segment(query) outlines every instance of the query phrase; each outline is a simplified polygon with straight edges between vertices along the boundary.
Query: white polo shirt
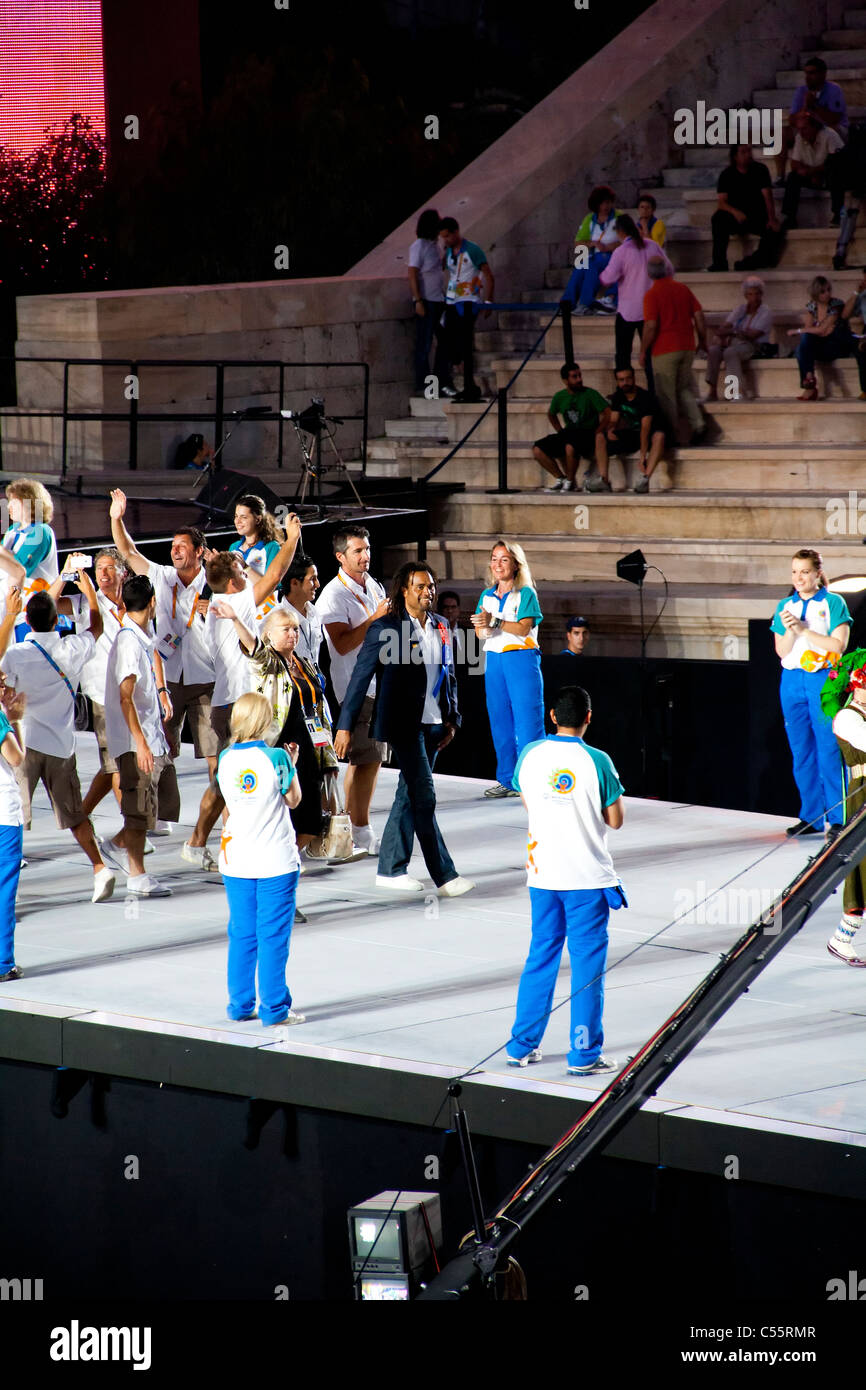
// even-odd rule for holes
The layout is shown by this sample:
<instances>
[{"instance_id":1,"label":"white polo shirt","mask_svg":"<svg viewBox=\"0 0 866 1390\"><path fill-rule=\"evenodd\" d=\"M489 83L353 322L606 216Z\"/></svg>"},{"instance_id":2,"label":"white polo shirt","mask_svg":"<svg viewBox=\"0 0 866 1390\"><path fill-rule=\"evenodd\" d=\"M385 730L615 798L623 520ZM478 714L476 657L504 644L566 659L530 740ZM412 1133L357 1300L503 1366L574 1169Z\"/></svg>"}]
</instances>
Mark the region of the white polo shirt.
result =
<instances>
[{"instance_id":1,"label":"white polo shirt","mask_svg":"<svg viewBox=\"0 0 866 1390\"><path fill-rule=\"evenodd\" d=\"M17 676L17 687L27 695L27 705L22 724L27 748L61 758L69 758L75 752L74 693L79 684L82 670L95 651L95 640L89 632L64 638L55 630L47 633L29 632L25 639L7 653L2 663L3 670L8 674ZM52 659L59 671L46 658L37 646L36 642ZM70 693L66 680L73 689Z\"/></svg>"},{"instance_id":2,"label":"white polo shirt","mask_svg":"<svg viewBox=\"0 0 866 1390\"><path fill-rule=\"evenodd\" d=\"M213 707L233 704L241 695L256 689L252 666L240 644L234 622L218 618L211 607L205 622L205 637L213 657L215 677L211 701ZM239 593L223 593L214 596L216 601L228 604L253 635L259 635L252 583Z\"/></svg>"},{"instance_id":3,"label":"white polo shirt","mask_svg":"<svg viewBox=\"0 0 866 1390\"><path fill-rule=\"evenodd\" d=\"M526 649L538 650L538 627L543 618L536 592L530 587L509 590L504 596L498 596L495 586L482 592L475 611L479 613L485 611L506 621L515 623L525 618L532 618L534 625L525 636L497 631L484 642L484 651L497 653Z\"/></svg>"},{"instance_id":4,"label":"white polo shirt","mask_svg":"<svg viewBox=\"0 0 866 1390\"><path fill-rule=\"evenodd\" d=\"M213 683L215 677L213 658L205 637L205 619L196 613L196 604L206 583L205 572L203 566L190 585L184 586L173 566L163 566L149 561L147 575L154 588L157 602L156 619L157 648L163 660L167 681L175 683L182 681L188 685Z\"/></svg>"},{"instance_id":5,"label":"white polo shirt","mask_svg":"<svg viewBox=\"0 0 866 1390\"><path fill-rule=\"evenodd\" d=\"M527 871L527 886L561 891L615 887L620 881L607 848L605 823L601 811L622 796L624 790L609 755L584 743L581 738L556 735L526 745L517 762L513 784L521 792L527 805L529 820Z\"/></svg>"},{"instance_id":6,"label":"white polo shirt","mask_svg":"<svg viewBox=\"0 0 866 1390\"><path fill-rule=\"evenodd\" d=\"M342 704L360 649L360 645L346 655L338 654L326 630L329 623L345 623L355 629L371 617L377 607L387 597L384 588L368 575L364 589L341 570L335 578L325 585L317 599L316 611L323 627L331 662L331 679L336 697ZM370 697L375 694L376 684L374 676L366 692Z\"/></svg>"},{"instance_id":7,"label":"white polo shirt","mask_svg":"<svg viewBox=\"0 0 866 1390\"><path fill-rule=\"evenodd\" d=\"M798 634L789 652L781 658L782 669L802 669L810 673L832 668L834 653L812 648L808 632L815 632L828 636L838 627L853 622L844 597L821 588L810 598L804 600L796 593L778 603L770 628L774 634L783 635L788 632L781 618L782 612L788 612L808 625L808 631Z\"/></svg>"},{"instance_id":8,"label":"white polo shirt","mask_svg":"<svg viewBox=\"0 0 866 1390\"><path fill-rule=\"evenodd\" d=\"M299 634L295 650L298 655L317 665L323 636L321 617L312 603L308 602L302 612L284 600L280 606L294 615L299 622Z\"/></svg>"},{"instance_id":9,"label":"white polo shirt","mask_svg":"<svg viewBox=\"0 0 866 1390\"><path fill-rule=\"evenodd\" d=\"M163 726L153 662L154 639L148 635L131 619L119 632L109 654L106 677L105 700L106 741L110 756L116 759L124 753L136 751L134 740L123 714L120 699L120 684L130 675L134 676L133 702L144 737L154 757L168 755L168 745Z\"/></svg>"},{"instance_id":10,"label":"white polo shirt","mask_svg":"<svg viewBox=\"0 0 866 1390\"><path fill-rule=\"evenodd\" d=\"M97 589L97 601L103 620L103 631L97 642L92 656L85 664L81 673L81 689L84 694L100 705L104 705L107 663L110 651L116 637L124 624L128 626L131 620L120 613L117 605L101 591ZM85 632L89 625L89 608L82 594L73 597L73 613L77 632Z\"/></svg>"},{"instance_id":11,"label":"white polo shirt","mask_svg":"<svg viewBox=\"0 0 866 1390\"><path fill-rule=\"evenodd\" d=\"M23 824L22 802L19 788L14 769L0 753L0 826L19 826ZM0 745L4 741L7 735L12 731L12 727L5 713L0 709Z\"/></svg>"},{"instance_id":12,"label":"white polo shirt","mask_svg":"<svg viewBox=\"0 0 866 1390\"><path fill-rule=\"evenodd\" d=\"M289 808L283 799L296 773L284 749L268 747L262 740L232 744L220 755L217 767L217 780L228 811L228 818L221 837L219 868L224 875L242 878L270 878L294 872L300 864Z\"/></svg>"}]
</instances>

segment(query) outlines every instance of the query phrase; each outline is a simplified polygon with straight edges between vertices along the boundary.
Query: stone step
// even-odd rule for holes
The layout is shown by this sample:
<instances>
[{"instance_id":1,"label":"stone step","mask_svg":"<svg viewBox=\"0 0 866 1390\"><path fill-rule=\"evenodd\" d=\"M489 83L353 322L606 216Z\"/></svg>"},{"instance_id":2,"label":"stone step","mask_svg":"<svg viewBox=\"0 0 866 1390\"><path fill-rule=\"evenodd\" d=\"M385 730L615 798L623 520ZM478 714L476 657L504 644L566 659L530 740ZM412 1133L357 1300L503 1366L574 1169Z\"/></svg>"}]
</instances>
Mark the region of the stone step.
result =
<instances>
[{"instance_id":1,"label":"stone step","mask_svg":"<svg viewBox=\"0 0 866 1390\"><path fill-rule=\"evenodd\" d=\"M857 44L851 43L844 43L837 48L831 44L826 48L816 51L806 51L800 55L801 63L814 56L822 58L834 75L833 80L838 80L835 74L841 70L850 71L866 66L866 46L861 52ZM856 31L842 31L847 39L851 39Z\"/></svg>"},{"instance_id":2,"label":"stone step","mask_svg":"<svg viewBox=\"0 0 866 1390\"><path fill-rule=\"evenodd\" d=\"M803 544L815 544L798 533L783 541L727 538L721 541L693 539L679 541L655 537L644 524L636 536L626 537L561 531L545 536L534 534L525 538L520 528L514 533L522 536L535 583L582 584L616 583L616 562L638 543L650 565L658 566L670 584L707 585L713 590L732 585L732 575L748 576L751 585L778 588L778 598L768 601L766 611L768 624L775 604L790 588L791 554ZM441 532L427 541L427 554L441 584L456 581L469 588L473 582L481 592L489 559L491 531L476 536ZM829 578L862 573L866 556L860 541L822 539L821 548ZM385 567L393 569L413 554L411 546L388 548ZM652 571L644 588L645 604L661 600L662 584ZM580 588L576 589L574 612L582 611ZM622 581L623 600L633 587Z\"/></svg>"},{"instance_id":3,"label":"stone step","mask_svg":"<svg viewBox=\"0 0 866 1390\"><path fill-rule=\"evenodd\" d=\"M829 50L866 48L866 28L845 28L847 29L830 30L823 33L821 37L821 42L824 47ZM846 60L849 55L845 53Z\"/></svg>"},{"instance_id":4,"label":"stone step","mask_svg":"<svg viewBox=\"0 0 866 1390\"><path fill-rule=\"evenodd\" d=\"M509 392L509 408L513 402L521 399L550 398L561 388L560 358L552 357L531 359ZM791 385L791 372L796 368L792 360L779 358L761 360L750 364L748 385L760 399L784 398ZM856 400L860 391L857 364L853 358L839 359L835 364L818 364L818 373L826 369L831 395ZM583 353L580 359L585 384L607 395L616 387L610 357L593 357ZM492 359L490 366L497 387L506 385L519 364L519 358ZM706 392L706 358L696 358L693 367L694 388L703 396ZM639 385L645 385L645 376L635 362L636 379ZM823 382L818 385L822 395L827 393Z\"/></svg>"},{"instance_id":5,"label":"stone step","mask_svg":"<svg viewBox=\"0 0 866 1390\"><path fill-rule=\"evenodd\" d=\"M447 441L450 437L447 422L443 421L441 425L437 419L425 418L416 418L390 420L386 419L384 423L386 436L398 440L411 440L415 439Z\"/></svg>"},{"instance_id":6,"label":"stone step","mask_svg":"<svg viewBox=\"0 0 866 1390\"><path fill-rule=\"evenodd\" d=\"M830 220L830 196L828 192L820 190L804 189L801 194L797 220L800 228L828 229ZM682 194L690 225L710 229L710 220L718 205L716 189L684 189ZM777 216L781 219L781 212L784 189L773 187L773 193Z\"/></svg>"},{"instance_id":7,"label":"stone step","mask_svg":"<svg viewBox=\"0 0 866 1390\"><path fill-rule=\"evenodd\" d=\"M726 152L724 147L714 146L683 146L682 150L684 157L684 164L693 168L710 166L720 172L725 163ZM756 147L755 152L755 158L761 159L762 157Z\"/></svg>"},{"instance_id":8,"label":"stone step","mask_svg":"<svg viewBox=\"0 0 866 1390\"><path fill-rule=\"evenodd\" d=\"M849 111L852 106L866 102L866 75L861 67L852 61L844 66L832 64L832 78L842 89ZM775 75L776 85L779 93L790 91L791 95L803 81L802 69L777 71ZM777 98L774 105L779 106L784 104ZM790 101L783 105L785 110L789 109Z\"/></svg>"},{"instance_id":9,"label":"stone step","mask_svg":"<svg viewBox=\"0 0 866 1390\"><path fill-rule=\"evenodd\" d=\"M423 396L411 396L410 401L410 415L416 419L425 419L444 423L445 413L443 408L444 398L428 399Z\"/></svg>"},{"instance_id":10,"label":"stone step","mask_svg":"<svg viewBox=\"0 0 866 1390\"><path fill-rule=\"evenodd\" d=\"M482 537L512 535L530 538L540 535L570 535L576 544L592 546L599 535L633 543L637 537L642 548L652 539L678 543L693 541L723 543L732 539L775 542L795 549L805 543L799 537L811 537L822 545L836 532L827 532L830 518L845 531L848 545L860 543L859 533L848 522L847 510L827 509L827 494L799 492L786 496L755 492L742 494L669 492L636 496L633 492L546 494L538 492L492 493L479 490L440 496L431 503L431 530L434 535L443 533ZM864 573L866 557L861 548L855 573Z\"/></svg>"},{"instance_id":11,"label":"stone step","mask_svg":"<svg viewBox=\"0 0 866 1390\"><path fill-rule=\"evenodd\" d=\"M784 114L788 112L796 89L802 82L802 73L798 73L795 81L769 89L756 90L752 94L753 105L758 108L782 109ZM852 82L839 83L843 88L850 121L862 120L866 115L866 95L862 92L856 97L851 95ZM863 87L862 81L852 84L859 89ZM837 74L833 73L833 80L837 80Z\"/></svg>"},{"instance_id":12,"label":"stone step","mask_svg":"<svg viewBox=\"0 0 866 1390\"><path fill-rule=\"evenodd\" d=\"M715 188L719 173L718 159L712 164L700 165L696 166L690 165L665 168L661 170L664 189L683 188Z\"/></svg>"}]
</instances>

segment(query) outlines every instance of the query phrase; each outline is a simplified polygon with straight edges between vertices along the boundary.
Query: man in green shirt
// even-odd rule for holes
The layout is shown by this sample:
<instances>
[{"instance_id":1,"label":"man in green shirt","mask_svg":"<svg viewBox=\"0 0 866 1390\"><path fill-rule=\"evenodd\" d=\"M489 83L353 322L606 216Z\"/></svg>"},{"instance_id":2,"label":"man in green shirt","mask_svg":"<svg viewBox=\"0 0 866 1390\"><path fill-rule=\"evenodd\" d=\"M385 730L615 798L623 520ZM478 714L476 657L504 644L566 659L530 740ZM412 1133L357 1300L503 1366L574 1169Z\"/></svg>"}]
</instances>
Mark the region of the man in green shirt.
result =
<instances>
[{"instance_id":1,"label":"man in green shirt","mask_svg":"<svg viewBox=\"0 0 866 1390\"><path fill-rule=\"evenodd\" d=\"M533 457L556 480L543 490L548 493L573 491L580 458L584 457L595 462L603 480L607 482L607 453L599 444L599 436L603 437L610 423L611 412L607 401L599 392L584 386L580 367L575 363L566 363L559 372L565 386L552 397L548 418L555 432L536 441L533 447Z\"/></svg>"}]
</instances>

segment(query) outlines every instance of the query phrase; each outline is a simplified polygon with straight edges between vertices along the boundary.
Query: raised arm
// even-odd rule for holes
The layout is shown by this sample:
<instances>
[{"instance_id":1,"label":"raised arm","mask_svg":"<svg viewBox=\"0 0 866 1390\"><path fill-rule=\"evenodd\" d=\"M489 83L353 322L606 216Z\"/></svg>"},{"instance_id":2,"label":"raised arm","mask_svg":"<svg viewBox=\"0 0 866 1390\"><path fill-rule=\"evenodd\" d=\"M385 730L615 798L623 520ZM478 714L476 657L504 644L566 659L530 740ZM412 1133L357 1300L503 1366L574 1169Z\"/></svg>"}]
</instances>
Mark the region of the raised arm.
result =
<instances>
[{"instance_id":1,"label":"raised arm","mask_svg":"<svg viewBox=\"0 0 866 1390\"><path fill-rule=\"evenodd\" d=\"M128 568L137 575L147 575L151 562L139 552L124 523L124 518L128 499L120 489L113 489L110 494L111 498L110 515L113 541Z\"/></svg>"},{"instance_id":2,"label":"raised arm","mask_svg":"<svg viewBox=\"0 0 866 1390\"><path fill-rule=\"evenodd\" d=\"M295 513L291 513L286 520L286 539L263 574L253 581L253 596L257 606L264 602L279 585L292 562L301 534L301 526L299 518Z\"/></svg>"},{"instance_id":3,"label":"raised arm","mask_svg":"<svg viewBox=\"0 0 866 1390\"><path fill-rule=\"evenodd\" d=\"M26 576L26 571L23 565L6 549L0 546L0 570L4 571L8 577L11 584L21 589Z\"/></svg>"}]
</instances>

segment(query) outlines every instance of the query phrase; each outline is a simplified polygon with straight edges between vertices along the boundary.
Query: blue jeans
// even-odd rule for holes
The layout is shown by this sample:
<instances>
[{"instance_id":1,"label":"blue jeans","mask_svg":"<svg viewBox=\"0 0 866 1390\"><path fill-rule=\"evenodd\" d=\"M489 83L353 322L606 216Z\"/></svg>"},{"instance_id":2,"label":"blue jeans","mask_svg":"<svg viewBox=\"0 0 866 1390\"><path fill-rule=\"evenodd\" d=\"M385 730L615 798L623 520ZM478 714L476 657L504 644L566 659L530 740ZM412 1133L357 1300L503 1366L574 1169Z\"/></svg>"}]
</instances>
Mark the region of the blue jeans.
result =
<instances>
[{"instance_id":1,"label":"blue jeans","mask_svg":"<svg viewBox=\"0 0 866 1390\"><path fill-rule=\"evenodd\" d=\"M432 771L436 758L437 746L443 736L443 725L422 725L415 737L403 740L389 740L400 774L392 807L381 840L378 864L378 874L388 877L406 874L416 834L430 876L437 887L457 877L457 871L442 838L435 816L436 799Z\"/></svg>"},{"instance_id":2,"label":"blue jeans","mask_svg":"<svg viewBox=\"0 0 866 1390\"><path fill-rule=\"evenodd\" d=\"M527 744L544 738L544 701L539 650L526 649L502 653L486 652L485 691L490 726L497 757L497 780L504 785L511 786L518 756Z\"/></svg>"},{"instance_id":3,"label":"blue jeans","mask_svg":"<svg viewBox=\"0 0 866 1390\"><path fill-rule=\"evenodd\" d=\"M806 385L806 378L814 376L815 362L830 362L838 358L850 356L855 349L856 345L846 324L841 324L827 337L822 338L810 333L803 333L799 337L795 353L799 365L801 386Z\"/></svg>"},{"instance_id":4,"label":"blue jeans","mask_svg":"<svg viewBox=\"0 0 866 1390\"><path fill-rule=\"evenodd\" d=\"M801 797L800 818L822 830L825 818L833 825L844 824L844 810L840 802L842 795L842 759L830 720L821 709L820 694L828 673L824 670L810 673L803 670L782 668L780 696L787 735L792 754L794 777Z\"/></svg>"},{"instance_id":5,"label":"blue jeans","mask_svg":"<svg viewBox=\"0 0 866 1390\"><path fill-rule=\"evenodd\" d=\"M562 297L569 300L573 308L578 300L582 306L589 307L595 300L599 286L599 277L610 261L612 253L597 251L590 256L588 268L574 268ZM616 286L611 287L602 287L606 293L616 293Z\"/></svg>"},{"instance_id":6,"label":"blue jeans","mask_svg":"<svg viewBox=\"0 0 866 1390\"><path fill-rule=\"evenodd\" d=\"M1 825L0 830L0 974L6 974L15 967L14 952L15 908L23 846L23 826Z\"/></svg>"},{"instance_id":7,"label":"blue jeans","mask_svg":"<svg viewBox=\"0 0 866 1390\"><path fill-rule=\"evenodd\" d=\"M602 1018L610 904L607 889L557 890L529 888L533 929L530 949L520 981L514 1025L506 1053L518 1059L540 1046L549 1019L563 947L567 939L571 966L571 1010L568 1066L589 1066L601 1055L603 1042Z\"/></svg>"},{"instance_id":8,"label":"blue jeans","mask_svg":"<svg viewBox=\"0 0 866 1390\"><path fill-rule=\"evenodd\" d=\"M259 1017L263 1024L278 1023L287 1016L292 1000L285 978L299 872L294 872L262 879L250 879L223 875L230 913L228 928L228 1018L238 1020L248 1018L256 1008L256 968L258 964Z\"/></svg>"},{"instance_id":9,"label":"blue jeans","mask_svg":"<svg viewBox=\"0 0 866 1390\"><path fill-rule=\"evenodd\" d=\"M425 379L430 374L429 357L432 344L435 336L437 346L434 360L433 373L437 378L439 386L451 385L450 370L444 345L444 329L441 324L445 302L424 300L425 316L415 316L415 342L414 361L415 387L417 395L425 391Z\"/></svg>"}]
</instances>

